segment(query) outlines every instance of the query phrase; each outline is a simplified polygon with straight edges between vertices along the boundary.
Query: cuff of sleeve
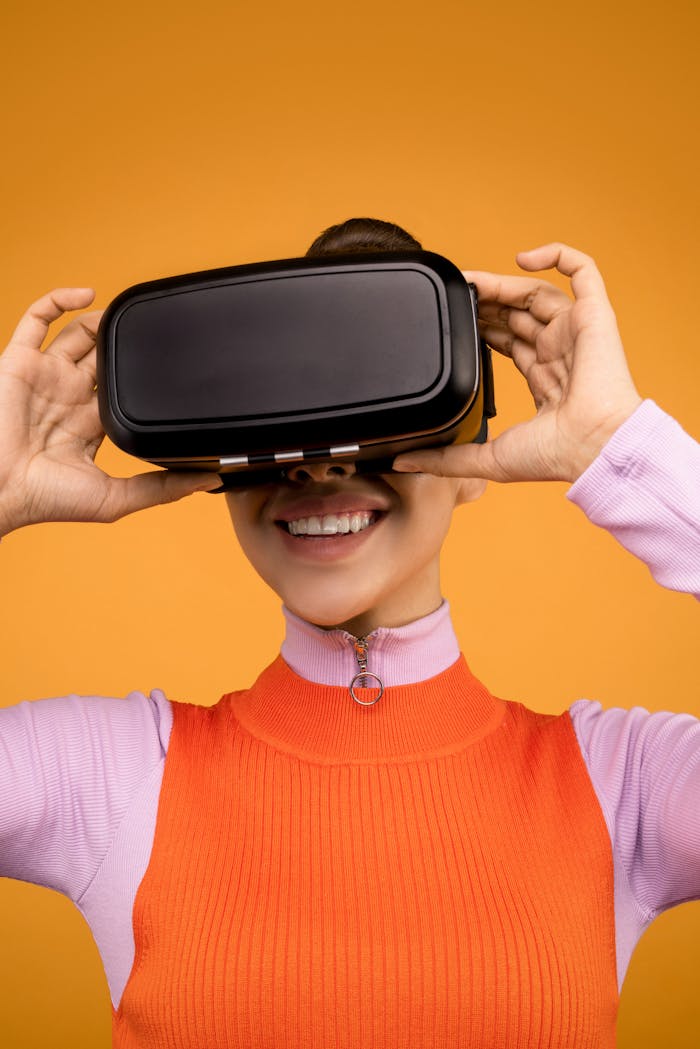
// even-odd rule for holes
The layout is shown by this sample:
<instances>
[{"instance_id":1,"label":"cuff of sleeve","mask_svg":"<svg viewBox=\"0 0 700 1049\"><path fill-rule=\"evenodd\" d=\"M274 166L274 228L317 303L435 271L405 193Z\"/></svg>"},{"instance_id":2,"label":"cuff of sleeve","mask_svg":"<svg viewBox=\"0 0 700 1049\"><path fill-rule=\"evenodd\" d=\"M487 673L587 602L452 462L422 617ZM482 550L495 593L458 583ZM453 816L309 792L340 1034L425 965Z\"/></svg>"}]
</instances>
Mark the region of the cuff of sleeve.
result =
<instances>
[{"instance_id":1,"label":"cuff of sleeve","mask_svg":"<svg viewBox=\"0 0 700 1049\"><path fill-rule=\"evenodd\" d=\"M643 459L646 448L651 444L663 441L663 429L669 426L678 426L675 420L665 412L652 399L645 399L632 414L613 434L595 459L566 492L566 498L578 506L590 517L600 502L610 495L611 486L634 471L635 465Z\"/></svg>"}]
</instances>

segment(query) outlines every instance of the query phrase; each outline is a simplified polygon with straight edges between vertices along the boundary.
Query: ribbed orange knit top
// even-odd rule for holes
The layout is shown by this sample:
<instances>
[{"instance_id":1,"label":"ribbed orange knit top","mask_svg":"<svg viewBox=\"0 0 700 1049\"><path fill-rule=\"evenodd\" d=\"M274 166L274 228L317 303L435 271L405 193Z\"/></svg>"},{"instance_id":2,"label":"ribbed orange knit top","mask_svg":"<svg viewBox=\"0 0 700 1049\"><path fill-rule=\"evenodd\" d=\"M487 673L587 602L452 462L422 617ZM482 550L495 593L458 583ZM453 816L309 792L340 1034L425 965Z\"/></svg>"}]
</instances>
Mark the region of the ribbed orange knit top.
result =
<instances>
[{"instance_id":1,"label":"ribbed orange knit top","mask_svg":"<svg viewBox=\"0 0 700 1049\"><path fill-rule=\"evenodd\" d=\"M296 675L279 656L249 690L228 694L213 708L176 704L151 858L134 906L135 962L113 1024L116 1049L508 1049L609 1049L614 1046L618 999L615 957L613 862L609 835L568 715L543 715L494 697L472 674L463 658L430 680L388 689L377 705L361 708L344 688L316 684Z\"/></svg>"}]
</instances>

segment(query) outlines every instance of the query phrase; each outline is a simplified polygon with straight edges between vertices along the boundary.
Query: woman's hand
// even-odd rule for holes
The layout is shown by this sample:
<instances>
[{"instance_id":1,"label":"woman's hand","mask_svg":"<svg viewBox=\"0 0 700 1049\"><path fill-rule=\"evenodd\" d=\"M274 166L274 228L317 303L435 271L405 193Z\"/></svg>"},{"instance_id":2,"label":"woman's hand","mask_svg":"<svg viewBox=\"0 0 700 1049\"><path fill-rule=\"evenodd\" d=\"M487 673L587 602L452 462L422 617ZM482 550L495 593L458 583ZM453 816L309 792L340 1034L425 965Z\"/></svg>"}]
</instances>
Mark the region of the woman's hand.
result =
<instances>
[{"instance_id":1,"label":"woman's hand","mask_svg":"<svg viewBox=\"0 0 700 1049\"><path fill-rule=\"evenodd\" d=\"M412 451L396 458L393 468L446 476L484 478L501 482L551 480L574 482L595 458L612 434L642 402L631 378L614 315L602 278L592 258L565 244L551 243L515 256L520 269L536 271L554 267L570 278L574 300L550 283L539 279L465 270L464 277L477 285L479 296L479 324L482 337L495 350L511 358L528 383L538 413L530 421L518 423L484 444L458 444L430 451Z\"/></svg>"},{"instance_id":2,"label":"woman's hand","mask_svg":"<svg viewBox=\"0 0 700 1049\"><path fill-rule=\"evenodd\" d=\"M67 311L86 308L94 299L93 289L58 288L35 302L21 319L6 350L0 356L0 535L27 524L53 520L108 522L153 505L177 500L195 491L217 487L221 483L216 474L153 471L125 479L111 477L96 466L93 459L105 436L99 418L96 388L96 333L102 311L91 311L71 320L42 353L41 346L51 323Z\"/></svg>"}]
</instances>

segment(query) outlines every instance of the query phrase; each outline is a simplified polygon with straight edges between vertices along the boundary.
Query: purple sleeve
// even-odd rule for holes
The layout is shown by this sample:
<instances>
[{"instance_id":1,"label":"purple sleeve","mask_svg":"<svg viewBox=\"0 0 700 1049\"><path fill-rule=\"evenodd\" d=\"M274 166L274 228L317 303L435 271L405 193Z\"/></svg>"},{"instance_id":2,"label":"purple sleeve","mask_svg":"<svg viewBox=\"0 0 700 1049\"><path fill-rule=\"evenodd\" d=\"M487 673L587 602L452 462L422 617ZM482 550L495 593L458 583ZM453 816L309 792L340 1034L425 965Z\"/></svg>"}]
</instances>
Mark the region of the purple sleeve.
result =
<instances>
[{"instance_id":1,"label":"purple sleeve","mask_svg":"<svg viewBox=\"0 0 700 1049\"><path fill-rule=\"evenodd\" d=\"M688 714L649 711L641 707L603 709L598 702L582 699L571 705L570 716L609 830L614 858L617 956L620 987L637 941L648 925L663 911L685 901L700 899L700 720ZM627 549L646 563L657 582L668 588L700 596L700 445L652 401L646 399L616 432L566 495L596 524L607 529Z\"/></svg>"},{"instance_id":2,"label":"purple sleeve","mask_svg":"<svg viewBox=\"0 0 700 1049\"><path fill-rule=\"evenodd\" d=\"M602 709L599 702L579 700L569 708L577 736L611 833L617 862L621 863L630 889L646 921L650 921L663 911L683 902L700 898L700 720L691 715L668 712L650 712L642 707Z\"/></svg>"},{"instance_id":3,"label":"purple sleeve","mask_svg":"<svg viewBox=\"0 0 700 1049\"><path fill-rule=\"evenodd\" d=\"M700 720L688 714L649 711L640 707L603 709L599 703L582 698L569 708L573 726L610 834L614 861L614 896L618 987L622 986L634 949L644 931L659 914L675 905L700 898Z\"/></svg>"},{"instance_id":4,"label":"purple sleeve","mask_svg":"<svg viewBox=\"0 0 700 1049\"><path fill-rule=\"evenodd\" d=\"M155 691L149 698L135 691L125 699L73 696L25 702L0 710L0 875L55 888L77 903L89 887L107 853L121 823L152 771L163 761L172 722L171 706L161 692Z\"/></svg>"},{"instance_id":5,"label":"purple sleeve","mask_svg":"<svg viewBox=\"0 0 700 1049\"><path fill-rule=\"evenodd\" d=\"M652 400L646 399L615 432L594 461L567 491L566 497L581 508L593 523L608 530L624 547L647 564L655 580L664 587L692 594L700 601L700 445Z\"/></svg>"}]
</instances>

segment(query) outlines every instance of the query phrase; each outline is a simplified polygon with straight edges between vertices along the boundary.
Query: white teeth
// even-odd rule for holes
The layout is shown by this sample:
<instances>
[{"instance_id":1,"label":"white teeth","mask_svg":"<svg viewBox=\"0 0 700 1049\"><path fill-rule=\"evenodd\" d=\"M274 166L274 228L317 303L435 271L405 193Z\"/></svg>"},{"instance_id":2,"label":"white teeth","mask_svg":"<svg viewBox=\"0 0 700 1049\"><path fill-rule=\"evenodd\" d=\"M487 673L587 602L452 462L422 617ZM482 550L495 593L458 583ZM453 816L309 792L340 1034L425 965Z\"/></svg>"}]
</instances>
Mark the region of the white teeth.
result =
<instances>
[{"instance_id":1,"label":"white teeth","mask_svg":"<svg viewBox=\"0 0 700 1049\"><path fill-rule=\"evenodd\" d=\"M288 532L293 535L325 535L346 534L350 532L356 533L365 529L374 521L375 515L369 511L363 511L350 514L330 514L322 517L312 516L295 520L287 523Z\"/></svg>"}]
</instances>

